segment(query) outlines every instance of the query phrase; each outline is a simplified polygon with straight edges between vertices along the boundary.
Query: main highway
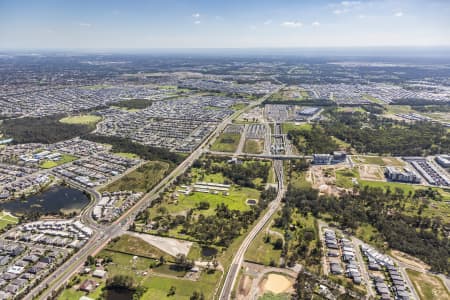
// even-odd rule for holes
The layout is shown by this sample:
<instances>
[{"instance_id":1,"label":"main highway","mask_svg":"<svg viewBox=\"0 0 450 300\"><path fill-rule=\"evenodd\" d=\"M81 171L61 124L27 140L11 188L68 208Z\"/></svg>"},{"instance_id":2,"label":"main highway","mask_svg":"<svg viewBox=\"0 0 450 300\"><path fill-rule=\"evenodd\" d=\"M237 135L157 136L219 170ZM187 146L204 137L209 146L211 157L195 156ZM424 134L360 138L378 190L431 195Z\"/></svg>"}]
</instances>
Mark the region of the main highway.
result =
<instances>
[{"instance_id":1,"label":"main highway","mask_svg":"<svg viewBox=\"0 0 450 300\"><path fill-rule=\"evenodd\" d=\"M160 191L164 190L168 186L181 174L187 170L205 151L215 140L219 134L241 114L259 105L274 93L283 87L281 85L279 89L267 94L256 101L251 102L248 106L236 112L223 120L209 136L180 164L167 176L162 180L149 192L112 224L106 225L97 224L92 218L92 211L100 196L98 192L90 189L85 191L90 192L94 199L88 207L84 209L79 217L82 222L92 228L94 232L93 235L85 245L76 253L59 267L49 276L39 282L24 298L25 300L40 299L50 299L81 268L89 255L94 255L102 248L113 238L120 235L126 231L138 213L150 205L151 201L158 197ZM277 201L281 200L277 196ZM270 207L269 211L274 208Z\"/></svg>"}]
</instances>

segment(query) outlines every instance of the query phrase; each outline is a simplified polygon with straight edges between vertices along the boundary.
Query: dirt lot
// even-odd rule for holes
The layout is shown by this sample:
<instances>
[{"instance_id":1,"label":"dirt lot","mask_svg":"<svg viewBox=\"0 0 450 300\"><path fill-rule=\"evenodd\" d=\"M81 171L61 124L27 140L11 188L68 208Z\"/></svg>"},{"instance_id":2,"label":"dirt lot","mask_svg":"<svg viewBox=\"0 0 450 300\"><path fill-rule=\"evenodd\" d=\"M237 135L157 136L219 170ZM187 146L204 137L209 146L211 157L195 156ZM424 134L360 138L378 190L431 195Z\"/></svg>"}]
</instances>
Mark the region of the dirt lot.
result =
<instances>
[{"instance_id":1,"label":"dirt lot","mask_svg":"<svg viewBox=\"0 0 450 300\"><path fill-rule=\"evenodd\" d=\"M306 180L310 182L314 188L319 189L320 193L324 194L333 195L338 195L345 189L336 187L336 176L335 171L344 167L340 166L312 166L306 175Z\"/></svg>"},{"instance_id":2,"label":"dirt lot","mask_svg":"<svg viewBox=\"0 0 450 300\"><path fill-rule=\"evenodd\" d=\"M413 283L415 288L421 299L433 299L446 300L450 300L450 294L440 279L435 276L423 273L422 273L407 269L408 275Z\"/></svg>"},{"instance_id":3,"label":"dirt lot","mask_svg":"<svg viewBox=\"0 0 450 300\"><path fill-rule=\"evenodd\" d=\"M363 165L358 165L358 169L360 176L361 180L373 180L377 181L382 180L384 181L383 171L381 167L376 165L372 165L362 164Z\"/></svg>"},{"instance_id":4,"label":"dirt lot","mask_svg":"<svg viewBox=\"0 0 450 300\"><path fill-rule=\"evenodd\" d=\"M285 276L278 274L271 273L261 282L264 292L271 292L275 294L283 293L288 292L292 289L293 285L293 280Z\"/></svg>"},{"instance_id":5,"label":"dirt lot","mask_svg":"<svg viewBox=\"0 0 450 300\"><path fill-rule=\"evenodd\" d=\"M400 251L395 250L391 250L391 255L396 259L404 263L413 267L421 269L425 271L429 270L430 266L426 264L419 259L411 256L407 254Z\"/></svg>"},{"instance_id":6,"label":"dirt lot","mask_svg":"<svg viewBox=\"0 0 450 300\"><path fill-rule=\"evenodd\" d=\"M248 297L250 290L252 286L253 279L251 278L247 275L243 275L239 283L238 292L238 298L236 299L248 299Z\"/></svg>"}]
</instances>

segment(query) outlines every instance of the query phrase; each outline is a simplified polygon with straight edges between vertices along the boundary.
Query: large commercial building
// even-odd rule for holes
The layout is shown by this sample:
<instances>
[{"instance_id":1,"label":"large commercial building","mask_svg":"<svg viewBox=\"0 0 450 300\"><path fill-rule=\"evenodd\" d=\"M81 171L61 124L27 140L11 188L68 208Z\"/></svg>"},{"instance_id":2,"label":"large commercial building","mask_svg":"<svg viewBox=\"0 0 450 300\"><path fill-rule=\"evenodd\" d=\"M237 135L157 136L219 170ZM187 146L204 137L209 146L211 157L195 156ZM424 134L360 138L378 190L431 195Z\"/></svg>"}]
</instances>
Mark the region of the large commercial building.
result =
<instances>
[{"instance_id":1,"label":"large commercial building","mask_svg":"<svg viewBox=\"0 0 450 300\"><path fill-rule=\"evenodd\" d=\"M421 179L417 173L407 168L399 168L392 166L388 166L385 170L385 174L388 179L394 181L404 182L415 183L420 183Z\"/></svg>"},{"instance_id":2,"label":"large commercial building","mask_svg":"<svg viewBox=\"0 0 450 300\"><path fill-rule=\"evenodd\" d=\"M436 156L435 161L441 166L445 168L449 168L450 166L450 155L438 155L440 156Z\"/></svg>"}]
</instances>

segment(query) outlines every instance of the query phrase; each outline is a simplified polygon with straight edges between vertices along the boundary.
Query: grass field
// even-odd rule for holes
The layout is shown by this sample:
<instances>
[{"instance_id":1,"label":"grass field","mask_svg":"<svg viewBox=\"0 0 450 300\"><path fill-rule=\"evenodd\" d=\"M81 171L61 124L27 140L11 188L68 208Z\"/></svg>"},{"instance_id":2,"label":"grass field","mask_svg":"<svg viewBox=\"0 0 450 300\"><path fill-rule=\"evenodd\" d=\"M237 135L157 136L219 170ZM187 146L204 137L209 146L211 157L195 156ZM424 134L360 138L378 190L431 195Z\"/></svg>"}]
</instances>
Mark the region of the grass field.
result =
<instances>
[{"instance_id":1,"label":"grass field","mask_svg":"<svg viewBox=\"0 0 450 300\"><path fill-rule=\"evenodd\" d=\"M385 105L386 103L379 99L370 95L366 94L367 95L363 95L363 99L364 98L374 103L378 104Z\"/></svg>"},{"instance_id":2,"label":"grass field","mask_svg":"<svg viewBox=\"0 0 450 300\"><path fill-rule=\"evenodd\" d=\"M222 133L217 139L211 147L212 152L213 151L226 152L235 152L238 146L240 138L241 135L236 133Z\"/></svg>"},{"instance_id":3,"label":"grass field","mask_svg":"<svg viewBox=\"0 0 450 300\"><path fill-rule=\"evenodd\" d=\"M80 115L78 116L74 116L66 117L61 119L60 122L68 124L78 124L87 125L94 124L98 123L102 119L100 116L92 115Z\"/></svg>"},{"instance_id":4,"label":"grass field","mask_svg":"<svg viewBox=\"0 0 450 300\"><path fill-rule=\"evenodd\" d=\"M337 170L335 171L336 179L336 186L346 188L351 188L353 187L353 183L352 178L359 178L359 174L356 170L346 169L340 169L342 170Z\"/></svg>"},{"instance_id":5,"label":"grass field","mask_svg":"<svg viewBox=\"0 0 450 300\"><path fill-rule=\"evenodd\" d=\"M119 239L111 241L106 247L105 249L113 251L121 252L139 256L149 257L153 258L158 259L163 255L167 261L173 261L173 257L165 252L153 246L141 239L130 235L125 234L121 235Z\"/></svg>"},{"instance_id":6,"label":"grass field","mask_svg":"<svg viewBox=\"0 0 450 300\"><path fill-rule=\"evenodd\" d=\"M283 123L282 126L282 130L284 134L287 134L289 131L294 130L311 130L312 126L311 124L307 123L287 123Z\"/></svg>"},{"instance_id":7,"label":"grass field","mask_svg":"<svg viewBox=\"0 0 450 300\"><path fill-rule=\"evenodd\" d=\"M9 214L2 211L0 211L0 230L4 228L8 225L11 224L17 224L19 220L18 218L14 216Z\"/></svg>"},{"instance_id":8,"label":"grass field","mask_svg":"<svg viewBox=\"0 0 450 300\"><path fill-rule=\"evenodd\" d=\"M394 166L404 166L405 164L404 162L394 157L371 156L363 156L360 155L356 156L352 156L352 159L354 163L368 164L372 164L381 166L385 166L389 165Z\"/></svg>"},{"instance_id":9,"label":"grass field","mask_svg":"<svg viewBox=\"0 0 450 300\"><path fill-rule=\"evenodd\" d=\"M256 263L263 264L267 266L271 265L278 266L280 259L282 250L275 249L273 244L280 236L273 234L269 234L270 238L270 242L266 243L265 240L267 234L265 230L261 230L255 238L245 254L245 260Z\"/></svg>"},{"instance_id":10,"label":"grass field","mask_svg":"<svg viewBox=\"0 0 450 300\"><path fill-rule=\"evenodd\" d=\"M151 161L140 167L130 173L111 183L101 190L113 192L116 191L130 190L138 192L147 192L156 184L163 178L169 168L169 164L164 162L156 161Z\"/></svg>"},{"instance_id":11,"label":"grass field","mask_svg":"<svg viewBox=\"0 0 450 300\"><path fill-rule=\"evenodd\" d=\"M358 226L358 227L356 231L356 236L360 239L378 248L378 249L382 249L385 248L384 238L380 235L377 229L371 225L369 224L363 223Z\"/></svg>"},{"instance_id":12,"label":"grass field","mask_svg":"<svg viewBox=\"0 0 450 300\"><path fill-rule=\"evenodd\" d=\"M151 275L144 279L141 284L149 289L148 290L141 299L158 299L185 300L189 300L192 295L195 291L203 293L205 298L203 299L213 299L214 291L217 284L220 278L221 273L217 271L211 274L207 274L206 272L202 272L198 281L194 281L183 279L161 277L156 275ZM171 296L167 296L171 286L175 287L175 294Z\"/></svg>"},{"instance_id":13,"label":"grass field","mask_svg":"<svg viewBox=\"0 0 450 300\"><path fill-rule=\"evenodd\" d=\"M199 211L204 215L210 215L214 214L214 208L221 203L227 204L230 209L242 210L248 210L251 208L246 203L246 199L259 199L260 192L254 189L242 187L232 187L229 192L228 196L220 194L214 194L195 192L189 195L180 194L177 203L168 204L164 204L169 213L177 213L189 210L191 208L196 207L197 204L203 201L210 203L210 209ZM156 214L157 207L153 207L150 211Z\"/></svg>"},{"instance_id":14,"label":"grass field","mask_svg":"<svg viewBox=\"0 0 450 300\"><path fill-rule=\"evenodd\" d=\"M137 155L133 153L117 152L118 153L113 153L116 155L124 158L133 159L137 159L141 158Z\"/></svg>"},{"instance_id":15,"label":"grass field","mask_svg":"<svg viewBox=\"0 0 450 300\"><path fill-rule=\"evenodd\" d=\"M408 275L413 284L415 289L419 295L420 299L425 300L431 299L450 300L450 294L444 285L441 279L435 276L423 273L408 269L405 269Z\"/></svg>"},{"instance_id":16,"label":"grass field","mask_svg":"<svg viewBox=\"0 0 450 300\"><path fill-rule=\"evenodd\" d=\"M270 292L269 292L267 293L266 293L259 298L257 299L260 300L287 300L291 299L291 296L287 294L274 294Z\"/></svg>"},{"instance_id":17,"label":"grass field","mask_svg":"<svg viewBox=\"0 0 450 300\"><path fill-rule=\"evenodd\" d=\"M346 150L351 148L351 144L348 143L344 141L333 136L330 137L335 141L338 146L339 146L340 150Z\"/></svg>"},{"instance_id":18,"label":"grass field","mask_svg":"<svg viewBox=\"0 0 450 300\"><path fill-rule=\"evenodd\" d=\"M44 169L49 169L60 165L74 161L78 159L78 157L71 155L66 154L62 154L60 159L56 161L49 160L43 161L44 162L40 163L40 167Z\"/></svg>"},{"instance_id":19,"label":"grass field","mask_svg":"<svg viewBox=\"0 0 450 300\"><path fill-rule=\"evenodd\" d=\"M244 150L245 153L258 154L262 153L264 149L264 140L250 139L248 139L245 141Z\"/></svg>"},{"instance_id":20,"label":"grass field","mask_svg":"<svg viewBox=\"0 0 450 300\"><path fill-rule=\"evenodd\" d=\"M293 187L306 189L312 187L311 183L306 180L306 176L305 172L300 172L302 173L296 172L292 172L290 179L290 183L291 183Z\"/></svg>"}]
</instances>

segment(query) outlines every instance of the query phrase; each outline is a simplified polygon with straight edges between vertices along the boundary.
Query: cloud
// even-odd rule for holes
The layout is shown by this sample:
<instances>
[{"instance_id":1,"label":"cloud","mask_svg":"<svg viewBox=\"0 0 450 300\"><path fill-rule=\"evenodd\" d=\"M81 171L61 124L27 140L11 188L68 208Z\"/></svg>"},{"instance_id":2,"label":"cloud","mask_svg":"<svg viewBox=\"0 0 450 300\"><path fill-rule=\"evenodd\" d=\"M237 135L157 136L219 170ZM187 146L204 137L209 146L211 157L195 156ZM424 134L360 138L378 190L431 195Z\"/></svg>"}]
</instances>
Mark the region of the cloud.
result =
<instances>
[{"instance_id":1,"label":"cloud","mask_svg":"<svg viewBox=\"0 0 450 300\"><path fill-rule=\"evenodd\" d=\"M223 20L225 19L221 16L215 16L215 19L219 21Z\"/></svg>"},{"instance_id":2,"label":"cloud","mask_svg":"<svg viewBox=\"0 0 450 300\"><path fill-rule=\"evenodd\" d=\"M199 13L195 13L191 15L193 16L192 17L197 19L200 18L200 14Z\"/></svg>"},{"instance_id":3,"label":"cloud","mask_svg":"<svg viewBox=\"0 0 450 300\"><path fill-rule=\"evenodd\" d=\"M281 22L281 26L291 28L299 28L303 26L303 24L301 22L297 21L286 21L282 23Z\"/></svg>"},{"instance_id":4,"label":"cloud","mask_svg":"<svg viewBox=\"0 0 450 300\"><path fill-rule=\"evenodd\" d=\"M267 25L268 25L272 24L272 20L270 19L267 20L263 22L265 23L262 24Z\"/></svg>"},{"instance_id":5,"label":"cloud","mask_svg":"<svg viewBox=\"0 0 450 300\"><path fill-rule=\"evenodd\" d=\"M404 16L404 13L400 11L401 12L397 12L393 15L396 17L400 17Z\"/></svg>"},{"instance_id":6,"label":"cloud","mask_svg":"<svg viewBox=\"0 0 450 300\"><path fill-rule=\"evenodd\" d=\"M200 24L202 22L199 20L195 20L194 23L196 25Z\"/></svg>"},{"instance_id":7,"label":"cloud","mask_svg":"<svg viewBox=\"0 0 450 300\"><path fill-rule=\"evenodd\" d=\"M343 14L349 12L349 10L347 9L336 9L332 12L337 15Z\"/></svg>"},{"instance_id":8,"label":"cloud","mask_svg":"<svg viewBox=\"0 0 450 300\"><path fill-rule=\"evenodd\" d=\"M351 7L360 5L362 3L359 1L342 1L341 4L342 6Z\"/></svg>"},{"instance_id":9,"label":"cloud","mask_svg":"<svg viewBox=\"0 0 450 300\"><path fill-rule=\"evenodd\" d=\"M92 24L83 22L82 22L78 24L81 28L82 27L88 28L92 27Z\"/></svg>"},{"instance_id":10,"label":"cloud","mask_svg":"<svg viewBox=\"0 0 450 300\"><path fill-rule=\"evenodd\" d=\"M253 31L257 29L257 26L253 25L252 25L248 27L250 28L249 29Z\"/></svg>"},{"instance_id":11,"label":"cloud","mask_svg":"<svg viewBox=\"0 0 450 300\"><path fill-rule=\"evenodd\" d=\"M313 27L317 27L321 25L320 22L316 21L315 21L311 24Z\"/></svg>"}]
</instances>

